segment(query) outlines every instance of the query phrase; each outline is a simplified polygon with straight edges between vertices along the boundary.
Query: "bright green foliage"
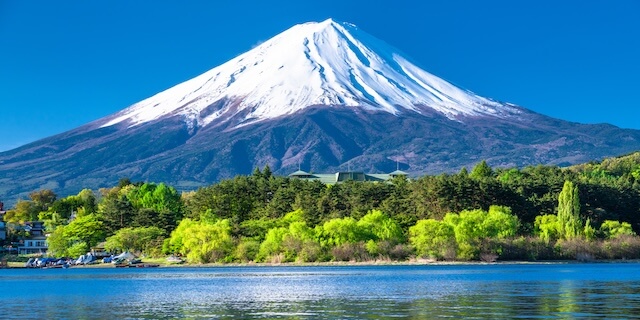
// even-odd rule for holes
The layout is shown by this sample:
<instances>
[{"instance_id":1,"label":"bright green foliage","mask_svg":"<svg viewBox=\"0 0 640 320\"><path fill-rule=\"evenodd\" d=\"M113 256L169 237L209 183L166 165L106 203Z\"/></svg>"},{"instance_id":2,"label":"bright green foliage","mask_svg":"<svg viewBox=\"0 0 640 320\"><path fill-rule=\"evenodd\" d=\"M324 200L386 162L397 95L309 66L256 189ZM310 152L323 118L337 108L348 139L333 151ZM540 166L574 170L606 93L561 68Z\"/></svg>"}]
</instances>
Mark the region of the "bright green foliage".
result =
<instances>
[{"instance_id":1,"label":"bright green foliage","mask_svg":"<svg viewBox=\"0 0 640 320\"><path fill-rule=\"evenodd\" d=\"M134 214L132 218L132 225L140 227L151 226L156 226L165 230L167 234L176 227L179 221L183 216L183 206L181 196L173 187L169 187L162 183L157 185L150 183L145 183L137 187L134 186L127 190L124 194L134 208Z\"/></svg>"},{"instance_id":2,"label":"bright green foliage","mask_svg":"<svg viewBox=\"0 0 640 320\"><path fill-rule=\"evenodd\" d=\"M504 183L514 183L522 179L524 175L521 171L515 168L513 168L508 170L501 173L498 177L499 180Z\"/></svg>"},{"instance_id":3,"label":"bright green foliage","mask_svg":"<svg viewBox=\"0 0 640 320\"><path fill-rule=\"evenodd\" d=\"M482 210L466 210L459 213L461 214L450 213L445 216L443 221L453 226L458 247L458 257L467 260L476 259L479 254L482 241L492 238L502 239L516 235L519 224L517 217L513 216L509 208L497 206L491 206L489 213Z\"/></svg>"},{"instance_id":4,"label":"bright green foliage","mask_svg":"<svg viewBox=\"0 0 640 320\"><path fill-rule=\"evenodd\" d=\"M66 250L66 254L64 256L74 257L78 257L83 255L89 252L90 248L87 244L86 242L75 242Z\"/></svg>"},{"instance_id":5,"label":"bright green foliage","mask_svg":"<svg viewBox=\"0 0 640 320\"><path fill-rule=\"evenodd\" d=\"M613 239L623 235L635 235L630 224L626 222L622 222L610 220L606 220L601 224L600 230L604 235L608 239Z\"/></svg>"},{"instance_id":6,"label":"bright green foliage","mask_svg":"<svg viewBox=\"0 0 640 320\"><path fill-rule=\"evenodd\" d=\"M84 189L77 195L73 195L60 199L56 200L49 206L47 210L39 213L38 219L45 222L46 229L51 232L55 230L56 227L67 223L68 219L74 214L79 218L93 213L97 210L96 198L93 192L89 189Z\"/></svg>"},{"instance_id":7,"label":"bright green foliage","mask_svg":"<svg viewBox=\"0 0 640 320\"><path fill-rule=\"evenodd\" d=\"M373 240L379 241L380 240L385 240L397 243L404 241L404 236L401 228L394 220L379 210L372 210L357 222L357 226L362 230L365 235Z\"/></svg>"},{"instance_id":8,"label":"bright green foliage","mask_svg":"<svg viewBox=\"0 0 640 320\"><path fill-rule=\"evenodd\" d=\"M484 236L490 238L504 239L506 238L515 236L520 224L517 216L513 215L509 207L499 206L490 206L488 213L483 222Z\"/></svg>"},{"instance_id":9,"label":"bright green foliage","mask_svg":"<svg viewBox=\"0 0 640 320\"><path fill-rule=\"evenodd\" d=\"M188 236L188 233L191 229L196 227L200 222L189 218L184 218L179 224L176 228L171 234L169 241L165 241L163 245L163 251L167 254L183 252L182 251L184 247L184 242L185 236Z\"/></svg>"},{"instance_id":10,"label":"bright green foliage","mask_svg":"<svg viewBox=\"0 0 640 320\"><path fill-rule=\"evenodd\" d=\"M284 239L285 235L287 235L289 230L284 227L277 227L269 230L265 236L265 240L261 243L259 252L256 257L258 261L264 261L269 257L275 254L281 253L283 250L282 246Z\"/></svg>"},{"instance_id":11,"label":"bright green foliage","mask_svg":"<svg viewBox=\"0 0 640 320\"><path fill-rule=\"evenodd\" d=\"M534 224L535 232L541 239L547 243L554 241L561 238L562 232L562 228L560 223L559 223L557 215L541 215L536 217Z\"/></svg>"},{"instance_id":12,"label":"bright green foliage","mask_svg":"<svg viewBox=\"0 0 640 320\"><path fill-rule=\"evenodd\" d=\"M107 251L114 252L119 252L128 251L133 252L139 255L142 254L149 255L155 251L159 245L165 239L163 238L164 230L157 227L140 227L136 228L125 228L118 230L113 236L106 238L105 248Z\"/></svg>"},{"instance_id":13,"label":"bright green foliage","mask_svg":"<svg viewBox=\"0 0 640 320\"><path fill-rule=\"evenodd\" d=\"M48 254L57 257L61 257L68 256L67 251L74 243L69 243L69 239L65 238L64 231L65 225L59 227L47 237Z\"/></svg>"},{"instance_id":14,"label":"bright green foliage","mask_svg":"<svg viewBox=\"0 0 640 320\"><path fill-rule=\"evenodd\" d=\"M277 224L281 227L275 227L268 230L261 245L256 258L259 261L264 261L272 257L280 254L284 254L284 261L291 261L295 260L297 255L300 251L303 243L306 241L312 241L315 235L313 230L307 226L304 220L305 215L303 210L299 209L288 213L283 217L277 220Z\"/></svg>"},{"instance_id":15,"label":"bright green foliage","mask_svg":"<svg viewBox=\"0 0 640 320\"><path fill-rule=\"evenodd\" d=\"M350 217L329 220L322 225L321 244L328 247L340 246L346 243L355 243L363 240L367 240L365 236L365 232L359 227L357 221Z\"/></svg>"},{"instance_id":16,"label":"bright green foliage","mask_svg":"<svg viewBox=\"0 0 640 320\"><path fill-rule=\"evenodd\" d=\"M292 223L297 222L305 222L304 216L305 216L304 212L301 208L296 210L288 213L283 217L279 219L279 225L284 226L288 226Z\"/></svg>"},{"instance_id":17,"label":"bright green foliage","mask_svg":"<svg viewBox=\"0 0 640 320\"><path fill-rule=\"evenodd\" d=\"M276 227L277 222L272 219L264 218L259 219L252 219L243 221L240 225L240 233L243 237L255 240L259 243L264 240L266 233L272 228Z\"/></svg>"},{"instance_id":18,"label":"bright green foliage","mask_svg":"<svg viewBox=\"0 0 640 320\"><path fill-rule=\"evenodd\" d=\"M47 231L49 232L53 232L58 227L66 224L68 219L64 219L59 213L55 212L48 211L44 211L39 214L38 217L40 221L44 221L44 225Z\"/></svg>"},{"instance_id":19,"label":"bright green foliage","mask_svg":"<svg viewBox=\"0 0 640 320\"><path fill-rule=\"evenodd\" d=\"M92 214L77 218L67 225L58 227L47 239L49 250L54 256L75 256L79 248L89 248L96 245L100 241L104 240L104 234L102 222L98 219L96 215ZM85 254L88 250L81 253Z\"/></svg>"},{"instance_id":20,"label":"bright green foliage","mask_svg":"<svg viewBox=\"0 0 640 320\"><path fill-rule=\"evenodd\" d=\"M298 222L294 222L289 225L289 231L288 233L290 236L303 241L312 240L316 237L313 229L309 228L306 224L306 222Z\"/></svg>"},{"instance_id":21,"label":"bright green foliage","mask_svg":"<svg viewBox=\"0 0 640 320\"><path fill-rule=\"evenodd\" d=\"M458 247L457 257L458 257L464 260L471 260L477 257L479 253L480 240L484 238L483 222L486 217L486 212L479 210L460 211L460 214L450 213L446 215L443 220L444 222L449 224L454 228L455 236Z\"/></svg>"},{"instance_id":22,"label":"bright green foliage","mask_svg":"<svg viewBox=\"0 0 640 320\"><path fill-rule=\"evenodd\" d=\"M295 259L307 262L310 261L315 261L318 257L320 253L320 246L316 239L314 230L307 226L306 222L292 222L289 226L289 231L283 238L283 245L286 261Z\"/></svg>"},{"instance_id":23,"label":"bright green foliage","mask_svg":"<svg viewBox=\"0 0 640 320\"><path fill-rule=\"evenodd\" d=\"M571 181L565 181L563 188L559 195L558 206L558 220L561 226L561 234L564 239L572 239L582 235L584 226L580 218L580 203L578 189Z\"/></svg>"},{"instance_id":24,"label":"bright green foliage","mask_svg":"<svg viewBox=\"0 0 640 320\"><path fill-rule=\"evenodd\" d=\"M104 232L102 229L102 223L96 215L92 214L77 218L65 227L64 234L66 238L77 239L81 242L85 242L90 247L95 246L96 244L104 239Z\"/></svg>"},{"instance_id":25,"label":"bright green foliage","mask_svg":"<svg viewBox=\"0 0 640 320\"><path fill-rule=\"evenodd\" d=\"M416 225L409 228L409 240L419 256L425 256L440 259L454 257L457 249L457 246L454 229L452 225L443 221L440 221L432 219L419 220Z\"/></svg>"},{"instance_id":26,"label":"bright green foliage","mask_svg":"<svg viewBox=\"0 0 640 320\"><path fill-rule=\"evenodd\" d=\"M287 221L293 221L286 227L278 227L270 229L265 236L265 240L261 243L259 252L255 258L259 261L265 261L271 257L281 254L284 254L284 261L294 261L302 250L305 243L310 242L314 242L315 235L314 230L308 227L304 221L295 221L295 219L287 219Z\"/></svg>"},{"instance_id":27,"label":"bright green foliage","mask_svg":"<svg viewBox=\"0 0 640 320\"><path fill-rule=\"evenodd\" d=\"M380 254L380 250L379 246L377 242L373 240L370 240L365 243L365 248L368 253L373 256Z\"/></svg>"},{"instance_id":28,"label":"bright green foliage","mask_svg":"<svg viewBox=\"0 0 640 320\"><path fill-rule=\"evenodd\" d=\"M150 183L146 183L133 189L126 194L128 198L134 206L134 207L152 209L157 212L172 212L176 213L182 211L182 207L181 198L177 191L173 187L169 187L162 183L157 185Z\"/></svg>"},{"instance_id":29,"label":"bright green foliage","mask_svg":"<svg viewBox=\"0 0 640 320\"><path fill-rule=\"evenodd\" d=\"M583 230L583 235L586 240L591 240L595 239L596 235L596 231L591 224L591 220L589 219L587 219Z\"/></svg>"},{"instance_id":30,"label":"bright green foliage","mask_svg":"<svg viewBox=\"0 0 640 320\"><path fill-rule=\"evenodd\" d=\"M206 221L194 221L188 218L182 220L178 226L172 233L169 242L170 249L178 252L186 256L189 261L199 263L222 262L222 261L231 260L231 255L233 248L233 240L231 236L231 228L228 219L219 220L213 223Z\"/></svg>"}]
</instances>

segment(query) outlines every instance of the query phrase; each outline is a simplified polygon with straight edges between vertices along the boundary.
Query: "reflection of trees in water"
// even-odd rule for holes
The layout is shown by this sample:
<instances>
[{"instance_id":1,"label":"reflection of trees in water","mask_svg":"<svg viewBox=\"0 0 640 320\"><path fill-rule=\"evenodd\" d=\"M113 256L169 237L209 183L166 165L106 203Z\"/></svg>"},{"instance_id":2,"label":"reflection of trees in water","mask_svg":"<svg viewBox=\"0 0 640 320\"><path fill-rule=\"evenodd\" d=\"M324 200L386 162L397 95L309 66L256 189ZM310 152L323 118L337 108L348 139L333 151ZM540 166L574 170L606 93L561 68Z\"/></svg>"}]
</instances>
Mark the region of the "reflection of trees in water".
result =
<instances>
[{"instance_id":1,"label":"reflection of trees in water","mask_svg":"<svg viewBox=\"0 0 640 320\"><path fill-rule=\"evenodd\" d=\"M616 282L592 282L561 281L553 282L529 283L525 282L501 284L492 291L477 291L411 300L376 299L368 300L331 299L290 302L253 303L212 307L219 310L209 310L214 314L248 318L272 318L305 319L310 317L319 318L338 318L353 317L361 319L373 319L398 317L408 319L423 319L439 317L492 319L521 317L528 318L547 317L572 319L578 317L589 317L605 316L609 318L623 318L634 317L640 314L640 283Z\"/></svg>"},{"instance_id":2,"label":"reflection of trees in water","mask_svg":"<svg viewBox=\"0 0 640 320\"><path fill-rule=\"evenodd\" d=\"M78 319L93 318L177 319L228 318L246 319L267 318L306 319L310 318L333 319L355 318L360 319L394 318L413 319L432 319L437 317L490 319L503 318L636 318L640 313L640 280L637 273L639 264L628 264L505 265L344 267L259 267L186 269L155 269L150 271L109 269L42 270L36 274L33 270L7 270L17 274L12 277L6 273L1 277L23 284L12 286L0 281L0 297L4 310L12 310L10 315L2 313L1 319L33 318L33 309L23 307L39 305L38 310L46 318Z\"/></svg>"},{"instance_id":3,"label":"reflection of trees in water","mask_svg":"<svg viewBox=\"0 0 640 320\"><path fill-rule=\"evenodd\" d=\"M258 301L199 301L195 303L187 301L171 306L155 306L155 308L128 308L132 317L158 316L157 311L172 318L194 319L209 316L216 318L277 318L296 319L319 318L333 319L351 317L362 319L373 319L398 317L408 319L425 319L438 317L490 319L523 317L528 318L544 317L567 318L605 316L609 318L637 316L640 312L640 282L604 282L550 281L548 282L513 282L493 284L489 283L469 283L473 290L458 292L449 292L445 295L434 295L428 298L412 299L405 297L389 297L385 299L348 298L338 299L317 299Z\"/></svg>"},{"instance_id":4,"label":"reflection of trees in water","mask_svg":"<svg viewBox=\"0 0 640 320\"><path fill-rule=\"evenodd\" d=\"M507 296L510 300L509 307L520 312L516 315L527 317L548 317L572 319L578 317L586 317L605 316L609 318L636 316L640 313L640 283L618 282L607 282L589 281L585 282L575 281L558 281L554 282L544 282L527 284L529 290L523 289L521 294L515 294Z\"/></svg>"}]
</instances>

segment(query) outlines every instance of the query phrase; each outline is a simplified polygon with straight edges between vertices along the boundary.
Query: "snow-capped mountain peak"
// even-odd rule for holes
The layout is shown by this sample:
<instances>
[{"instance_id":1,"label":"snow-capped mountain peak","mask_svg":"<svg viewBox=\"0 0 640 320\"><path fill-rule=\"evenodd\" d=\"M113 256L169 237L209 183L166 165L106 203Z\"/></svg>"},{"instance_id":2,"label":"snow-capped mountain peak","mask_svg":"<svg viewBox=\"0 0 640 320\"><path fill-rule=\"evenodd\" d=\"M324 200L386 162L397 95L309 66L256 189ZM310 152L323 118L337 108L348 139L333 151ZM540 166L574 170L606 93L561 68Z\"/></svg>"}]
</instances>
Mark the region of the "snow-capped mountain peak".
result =
<instances>
[{"instance_id":1,"label":"snow-capped mountain peak","mask_svg":"<svg viewBox=\"0 0 640 320\"><path fill-rule=\"evenodd\" d=\"M398 50L360 30L354 24L342 23L329 19L322 22L314 22L297 25L279 34L249 51L205 73L146 99L110 117L103 123L103 127L125 122L133 126L167 116L183 116L190 126L201 126L238 116L242 117L242 125L295 113L310 106L337 106L360 107L396 114L408 111L422 113L428 108L439 112L452 119L457 119L461 116L490 115L501 117L519 113L518 109L486 99L459 88L421 69L400 54Z\"/></svg>"}]
</instances>

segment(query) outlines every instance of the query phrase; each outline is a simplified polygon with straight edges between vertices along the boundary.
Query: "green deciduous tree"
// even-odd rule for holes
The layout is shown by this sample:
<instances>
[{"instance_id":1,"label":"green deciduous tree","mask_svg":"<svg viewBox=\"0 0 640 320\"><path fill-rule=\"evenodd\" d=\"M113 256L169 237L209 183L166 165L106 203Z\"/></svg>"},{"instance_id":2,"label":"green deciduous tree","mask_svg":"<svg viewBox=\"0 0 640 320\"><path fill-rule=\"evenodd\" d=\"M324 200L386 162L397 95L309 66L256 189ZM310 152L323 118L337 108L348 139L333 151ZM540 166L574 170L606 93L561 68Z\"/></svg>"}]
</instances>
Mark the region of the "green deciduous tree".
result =
<instances>
[{"instance_id":1,"label":"green deciduous tree","mask_svg":"<svg viewBox=\"0 0 640 320\"><path fill-rule=\"evenodd\" d=\"M305 247L311 246L311 242L315 242L315 231L308 226L304 220L304 212L300 209L287 214L277 222L281 226L270 229L266 234L264 241L261 243L259 251L256 257L257 261L266 261L275 257L284 261L292 261L296 260Z\"/></svg>"},{"instance_id":2,"label":"green deciduous tree","mask_svg":"<svg viewBox=\"0 0 640 320\"><path fill-rule=\"evenodd\" d=\"M345 218L338 218L329 220L322 225L321 232L321 244L328 247L340 246L346 243L355 243L366 239L364 232L358 225L357 221L349 216Z\"/></svg>"},{"instance_id":3,"label":"green deciduous tree","mask_svg":"<svg viewBox=\"0 0 640 320\"><path fill-rule=\"evenodd\" d=\"M42 190L34 191L29 194L30 199L31 199L38 210L38 212L42 211L46 211L56 200L57 196L52 190L48 189L44 189Z\"/></svg>"},{"instance_id":4,"label":"green deciduous tree","mask_svg":"<svg viewBox=\"0 0 640 320\"><path fill-rule=\"evenodd\" d=\"M630 224L626 222L622 222L610 220L606 220L601 224L600 230L607 239L613 239L625 235L635 235Z\"/></svg>"},{"instance_id":5,"label":"green deciduous tree","mask_svg":"<svg viewBox=\"0 0 640 320\"><path fill-rule=\"evenodd\" d=\"M84 250L81 254L85 253L93 246L104 239L105 234L103 230L103 224L96 215L90 214L76 219L65 226L60 226L53 231L47 239L49 250L54 256L78 256L80 249Z\"/></svg>"},{"instance_id":6,"label":"green deciduous tree","mask_svg":"<svg viewBox=\"0 0 640 320\"><path fill-rule=\"evenodd\" d=\"M455 257L457 248L457 244L455 236L455 232L453 226L445 222L432 219L425 219L417 222L417 224L409 228L409 240L419 256L435 258L436 259L451 259Z\"/></svg>"},{"instance_id":7,"label":"green deciduous tree","mask_svg":"<svg viewBox=\"0 0 640 320\"><path fill-rule=\"evenodd\" d=\"M231 227L228 219L224 219L213 222L207 221L195 221L187 218L182 220L178 226L172 233L169 242L169 250L180 253L186 256L189 261L199 263L204 263L230 261L232 260L233 244L233 240L231 236Z\"/></svg>"},{"instance_id":8,"label":"green deciduous tree","mask_svg":"<svg viewBox=\"0 0 640 320\"><path fill-rule=\"evenodd\" d=\"M502 239L516 235L519 224L518 218L512 214L509 208L498 206L491 206L488 212L481 210L464 210L458 214L450 213L445 216L443 221L453 226L458 247L458 251L457 256L462 259L467 260L477 259L482 248L483 241L490 239Z\"/></svg>"},{"instance_id":9,"label":"green deciduous tree","mask_svg":"<svg viewBox=\"0 0 640 320\"><path fill-rule=\"evenodd\" d=\"M124 228L117 231L114 235L106 238L105 249L111 252L118 252L129 251L139 255L143 254L148 255L157 255L162 242L164 239L164 230L157 227L140 227L136 228Z\"/></svg>"},{"instance_id":10,"label":"green deciduous tree","mask_svg":"<svg viewBox=\"0 0 640 320\"><path fill-rule=\"evenodd\" d=\"M37 220L39 212L39 208L35 205L33 201L19 200L16 204L14 209L6 212L4 219L6 222L15 223L23 223L29 221L33 221Z\"/></svg>"},{"instance_id":11,"label":"green deciduous tree","mask_svg":"<svg viewBox=\"0 0 640 320\"><path fill-rule=\"evenodd\" d=\"M367 239L363 240L388 241L395 243L401 243L404 239L404 234L398 223L379 210L371 210L357 222L357 226L361 229Z\"/></svg>"},{"instance_id":12,"label":"green deciduous tree","mask_svg":"<svg viewBox=\"0 0 640 320\"><path fill-rule=\"evenodd\" d=\"M534 224L535 230L535 234L539 236L541 239L547 243L554 241L562 237L562 229L558 219L557 215L552 215L540 215L536 217Z\"/></svg>"},{"instance_id":13,"label":"green deciduous tree","mask_svg":"<svg viewBox=\"0 0 640 320\"><path fill-rule=\"evenodd\" d=\"M580 217L580 203L578 189L571 181L565 181L563 188L559 195L558 202L558 221L560 224L563 238L568 239L572 239L582 235L584 226Z\"/></svg>"},{"instance_id":14,"label":"green deciduous tree","mask_svg":"<svg viewBox=\"0 0 640 320\"><path fill-rule=\"evenodd\" d=\"M261 243L259 251L256 257L257 261L264 261L270 257L277 254L282 253L283 247L284 238L288 233L288 228L282 227L277 227L269 230L265 236L265 240Z\"/></svg>"},{"instance_id":15,"label":"green deciduous tree","mask_svg":"<svg viewBox=\"0 0 640 320\"><path fill-rule=\"evenodd\" d=\"M515 236L520 225L519 219L514 215L512 213L509 207L493 205L489 207L489 210L483 222L484 237L502 239Z\"/></svg>"}]
</instances>

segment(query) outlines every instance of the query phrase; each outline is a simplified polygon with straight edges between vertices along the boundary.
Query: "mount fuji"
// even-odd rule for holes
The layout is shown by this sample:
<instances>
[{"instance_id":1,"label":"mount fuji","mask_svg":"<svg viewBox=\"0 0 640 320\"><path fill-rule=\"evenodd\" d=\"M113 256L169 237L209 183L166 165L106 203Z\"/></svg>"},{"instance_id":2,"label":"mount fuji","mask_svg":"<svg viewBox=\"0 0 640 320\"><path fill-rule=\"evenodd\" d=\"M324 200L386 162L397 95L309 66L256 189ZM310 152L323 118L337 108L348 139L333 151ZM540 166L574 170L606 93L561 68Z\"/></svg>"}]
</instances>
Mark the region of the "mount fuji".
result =
<instances>
[{"instance_id":1,"label":"mount fuji","mask_svg":"<svg viewBox=\"0 0 640 320\"><path fill-rule=\"evenodd\" d=\"M316 172L344 170L349 168L371 172L390 172L400 162L403 170L414 174L456 171L485 159L493 166L520 166L534 164L572 164L624 153L640 149L640 131L623 129L608 124L584 125L546 117L513 104L498 102L457 87L423 70L398 50L352 25L329 20L296 25L245 53L192 79L168 89L114 114L69 131L0 154L0 199L11 200L39 188L50 188L61 194L76 193L82 188L96 188L114 185L119 178L170 183L180 189L189 189L239 174L249 173L254 168L268 164L276 174L289 174L299 167Z\"/></svg>"}]
</instances>

